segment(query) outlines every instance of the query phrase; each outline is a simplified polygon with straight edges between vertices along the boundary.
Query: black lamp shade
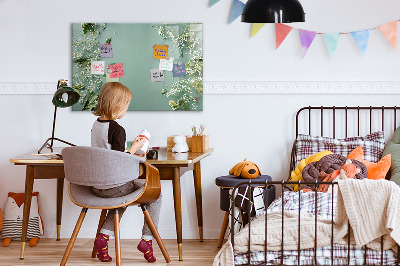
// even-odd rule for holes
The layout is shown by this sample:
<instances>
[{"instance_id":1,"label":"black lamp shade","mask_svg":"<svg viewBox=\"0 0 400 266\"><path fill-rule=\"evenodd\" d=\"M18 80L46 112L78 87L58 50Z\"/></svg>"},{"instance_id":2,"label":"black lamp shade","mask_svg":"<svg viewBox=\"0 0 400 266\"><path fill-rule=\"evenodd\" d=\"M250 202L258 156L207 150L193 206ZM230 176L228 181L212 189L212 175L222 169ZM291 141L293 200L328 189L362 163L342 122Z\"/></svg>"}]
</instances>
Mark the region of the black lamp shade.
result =
<instances>
[{"instance_id":1,"label":"black lamp shade","mask_svg":"<svg viewBox=\"0 0 400 266\"><path fill-rule=\"evenodd\" d=\"M52 102L54 106L63 108L64 107L69 107L77 103L80 97L78 93L73 89L69 87L65 84L60 84L58 90L54 93L53 97Z\"/></svg>"},{"instance_id":2,"label":"black lamp shade","mask_svg":"<svg viewBox=\"0 0 400 266\"><path fill-rule=\"evenodd\" d=\"M301 4L298 0L249 0L245 5L242 13L242 17L241 21L249 23L280 23L301 22L305 22L305 14L303 8Z\"/></svg>"}]
</instances>

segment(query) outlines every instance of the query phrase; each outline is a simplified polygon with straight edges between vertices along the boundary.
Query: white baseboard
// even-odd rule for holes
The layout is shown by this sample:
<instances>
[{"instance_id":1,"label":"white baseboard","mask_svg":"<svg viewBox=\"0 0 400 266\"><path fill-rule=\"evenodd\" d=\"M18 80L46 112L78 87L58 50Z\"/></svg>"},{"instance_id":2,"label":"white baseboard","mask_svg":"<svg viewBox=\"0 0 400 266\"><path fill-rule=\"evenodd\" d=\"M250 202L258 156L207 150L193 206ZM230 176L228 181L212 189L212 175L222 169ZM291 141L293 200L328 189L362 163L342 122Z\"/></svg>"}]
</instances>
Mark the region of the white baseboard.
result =
<instances>
[{"instance_id":1,"label":"white baseboard","mask_svg":"<svg viewBox=\"0 0 400 266\"><path fill-rule=\"evenodd\" d=\"M251 81L204 81L204 95L232 94L400 94L400 81L270 81L261 81L257 82ZM57 82L15 83L0 83L0 94L8 95L19 94L54 94Z\"/></svg>"}]
</instances>

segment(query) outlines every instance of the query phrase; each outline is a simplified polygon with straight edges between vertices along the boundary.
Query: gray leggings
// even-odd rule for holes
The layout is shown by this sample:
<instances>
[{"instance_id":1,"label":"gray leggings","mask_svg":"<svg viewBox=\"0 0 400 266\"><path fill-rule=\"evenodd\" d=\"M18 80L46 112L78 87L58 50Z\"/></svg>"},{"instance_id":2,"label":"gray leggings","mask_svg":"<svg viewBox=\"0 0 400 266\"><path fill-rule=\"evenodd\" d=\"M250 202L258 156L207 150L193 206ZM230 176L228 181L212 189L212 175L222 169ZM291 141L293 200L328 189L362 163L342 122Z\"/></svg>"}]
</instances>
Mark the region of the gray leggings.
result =
<instances>
[{"instance_id":1,"label":"gray leggings","mask_svg":"<svg viewBox=\"0 0 400 266\"><path fill-rule=\"evenodd\" d=\"M106 198L121 197L129 194L137 190L142 188L144 186L144 182L137 181L133 180L123 185L117 187L106 189L98 189L93 187L93 194L99 197ZM145 204L154 222L156 227L158 228L159 218L161 208L162 200L162 195L160 194L159 198L154 202L150 204ZM106 218L104 223L100 232L101 233L111 236L114 236L114 220L113 216L115 213L115 209L110 209L112 210L108 210ZM149 226L145 220L142 232L142 239L151 240L153 236ZM127 207L118 208L118 209L120 220Z\"/></svg>"}]
</instances>

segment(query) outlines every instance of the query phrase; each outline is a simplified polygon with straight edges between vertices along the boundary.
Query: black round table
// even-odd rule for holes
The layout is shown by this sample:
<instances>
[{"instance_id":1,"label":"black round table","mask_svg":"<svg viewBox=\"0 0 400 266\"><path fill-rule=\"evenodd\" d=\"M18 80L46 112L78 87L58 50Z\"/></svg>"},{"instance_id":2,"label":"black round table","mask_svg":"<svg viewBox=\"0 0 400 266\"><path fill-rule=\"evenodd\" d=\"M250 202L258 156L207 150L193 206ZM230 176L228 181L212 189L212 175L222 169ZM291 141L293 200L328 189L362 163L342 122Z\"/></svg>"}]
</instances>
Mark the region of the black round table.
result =
<instances>
[{"instance_id":1,"label":"black round table","mask_svg":"<svg viewBox=\"0 0 400 266\"><path fill-rule=\"evenodd\" d=\"M229 220L230 208L230 190L234 188L237 185L243 182L247 182L251 180L251 182L260 181L264 182L266 181L272 181L271 177L267 175L262 175L258 177L253 179L249 179L233 176L235 175L228 175L226 176L221 176L216 178L215 181L216 185L220 187L220 209L225 212L225 216L223 221L220 235L217 247L220 248L222 245L223 240L225 235ZM267 188L268 192L267 206L274 201L275 197L275 186L272 185ZM251 186L257 187L264 186L259 184L254 184Z\"/></svg>"}]
</instances>

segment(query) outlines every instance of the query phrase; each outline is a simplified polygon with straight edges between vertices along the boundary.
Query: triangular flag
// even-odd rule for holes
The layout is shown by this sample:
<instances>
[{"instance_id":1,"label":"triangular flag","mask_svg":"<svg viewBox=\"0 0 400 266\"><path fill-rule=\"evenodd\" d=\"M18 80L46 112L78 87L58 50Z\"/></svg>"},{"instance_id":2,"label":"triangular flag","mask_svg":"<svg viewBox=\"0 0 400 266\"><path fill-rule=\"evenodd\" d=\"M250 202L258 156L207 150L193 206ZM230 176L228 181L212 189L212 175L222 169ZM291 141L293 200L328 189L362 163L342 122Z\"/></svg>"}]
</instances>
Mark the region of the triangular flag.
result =
<instances>
[{"instance_id":1,"label":"triangular flag","mask_svg":"<svg viewBox=\"0 0 400 266\"><path fill-rule=\"evenodd\" d=\"M389 42L393 48L394 49L396 50L397 46L397 37L398 25L398 21L392 21L394 22L387 23L378 27L383 34Z\"/></svg>"},{"instance_id":2,"label":"triangular flag","mask_svg":"<svg viewBox=\"0 0 400 266\"><path fill-rule=\"evenodd\" d=\"M253 38L266 23L252 23L252 33L251 38Z\"/></svg>"},{"instance_id":3,"label":"triangular flag","mask_svg":"<svg viewBox=\"0 0 400 266\"><path fill-rule=\"evenodd\" d=\"M328 51L331 57L332 58L337 48L339 41L340 38L342 34L338 33L325 33L323 35Z\"/></svg>"},{"instance_id":4,"label":"triangular flag","mask_svg":"<svg viewBox=\"0 0 400 266\"><path fill-rule=\"evenodd\" d=\"M278 48L290 32L292 29L293 28L284 24L279 23L275 23L276 41L276 49L278 49Z\"/></svg>"},{"instance_id":5,"label":"triangular flag","mask_svg":"<svg viewBox=\"0 0 400 266\"><path fill-rule=\"evenodd\" d=\"M234 0L233 3L231 14L230 18L229 23L231 23L239 17L242 13L243 9L245 5L244 3L238 0Z\"/></svg>"},{"instance_id":6,"label":"triangular flag","mask_svg":"<svg viewBox=\"0 0 400 266\"><path fill-rule=\"evenodd\" d=\"M357 31L351 32L351 33L353 37L360 49L363 55L365 54L368 44L369 37L370 33L370 29L365 29L367 30Z\"/></svg>"},{"instance_id":7,"label":"triangular flag","mask_svg":"<svg viewBox=\"0 0 400 266\"><path fill-rule=\"evenodd\" d=\"M221 0L210 0L209 8L210 7L212 6Z\"/></svg>"},{"instance_id":8,"label":"triangular flag","mask_svg":"<svg viewBox=\"0 0 400 266\"><path fill-rule=\"evenodd\" d=\"M315 37L317 33L317 32L310 31L299 29L300 43L301 41L302 51L302 57L304 58L307 52Z\"/></svg>"}]
</instances>

